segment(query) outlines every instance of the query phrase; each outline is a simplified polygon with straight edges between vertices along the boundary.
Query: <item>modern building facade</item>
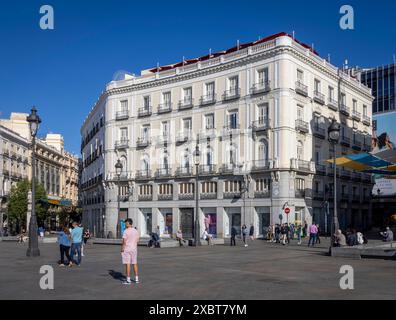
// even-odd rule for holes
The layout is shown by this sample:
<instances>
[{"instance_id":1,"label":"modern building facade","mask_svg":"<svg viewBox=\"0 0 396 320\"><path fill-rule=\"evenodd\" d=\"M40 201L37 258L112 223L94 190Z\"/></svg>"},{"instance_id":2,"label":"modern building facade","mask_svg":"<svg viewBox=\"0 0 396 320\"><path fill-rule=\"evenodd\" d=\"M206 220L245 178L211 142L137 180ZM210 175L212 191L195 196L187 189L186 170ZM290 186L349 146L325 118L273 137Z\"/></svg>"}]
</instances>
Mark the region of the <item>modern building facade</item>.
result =
<instances>
[{"instance_id":1,"label":"modern building facade","mask_svg":"<svg viewBox=\"0 0 396 320\"><path fill-rule=\"evenodd\" d=\"M123 80L110 82L82 125L82 190L84 223L105 236L117 237L121 220L131 216L142 236L147 236L159 226L162 236L171 236L180 228L187 238L192 236L193 226L196 165L193 154L198 145L200 152L198 171L199 181L199 208L198 213L201 229L208 228L210 233L220 238L229 237L232 225L239 230L243 224L255 226L256 236L262 236L268 224L283 222L309 223L318 222L324 228L329 222L325 214L325 201L330 199L332 213L332 169L326 160L332 157L332 149L327 140L327 127L333 117L342 124L341 142L337 149L338 156L369 148L371 131L371 108L372 98L370 89L322 59L311 48L282 33L252 43L239 45L228 50L174 64L142 71L140 76L128 76ZM339 208L341 225L367 226L370 218L369 196L372 184L370 176L340 168L338 172L339 184ZM123 163L123 172L118 177L114 167L118 159ZM287 216L282 209L286 206L291 209ZM118 198L121 208L118 212Z\"/></svg>"},{"instance_id":2,"label":"modern building facade","mask_svg":"<svg viewBox=\"0 0 396 320\"><path fill-rule=\"evenodd\" d=\"M36 177L39 183L43 186L47 193L49 203L54 206L52 210L59 206L76 206L78 201L78 157L71 154L64 150L64 142L63 137L59 134L47 134L44 139L36 138ZM21 113L12 113L10 119L0 119L0 154L2 158L0 166L0 193L4 200L8 197L12 186L16 185L18 181L26 178L31 180L31 152L30 143L31 139L29 125L26 119L29 114ZM3 212L6 212L6 201L4 201ZM54 212L54 218L56 221L56 209Z\"/></svg>"}]
</instances>

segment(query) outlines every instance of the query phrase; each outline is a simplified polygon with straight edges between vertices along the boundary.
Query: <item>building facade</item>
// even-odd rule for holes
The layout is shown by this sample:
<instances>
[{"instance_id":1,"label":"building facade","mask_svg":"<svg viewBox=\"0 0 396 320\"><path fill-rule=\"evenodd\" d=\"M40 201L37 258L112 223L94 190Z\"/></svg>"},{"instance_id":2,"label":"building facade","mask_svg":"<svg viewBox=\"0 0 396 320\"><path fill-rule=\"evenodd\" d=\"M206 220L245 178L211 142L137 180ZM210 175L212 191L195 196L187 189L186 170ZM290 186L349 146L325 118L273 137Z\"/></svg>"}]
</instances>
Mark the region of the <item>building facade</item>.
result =
<instances>
[{"instance_id":1,"label":"building facade","mask_svg":"<svg viewBox=\"0 0 396 320\"><path fill-rule=\"evenodd\" d=\"M78 158L64 150L64 142L63 137L59 134L47 134L44 139L36 138L36 179L43 186L47 193L49 203L55 206L50 209L52 210L60 206L76 206L78 201ZM0 154L2 158L0 166L0 193L3 198L3 212L6 212L6 199L9 195L12 186L16 185L18 181L26 178L31 180L31 149L30 145L31 139L29 125L26 119L29 114L21 113L12 113L10 119L0 119ZM53 219L56 219L55 209Z\"/></svg>"},{"instance_id":2,"label":"building facade","mask_svg":"<svg viewBox=\"0 0 396 320\"><path fill-rule=\"evenodd\" d=\"M341 141L337 149L338 156L369 148L371 131L371 109L372 97L368 88L319 57L311 48L283 33L221 52L175 64L142 71L140 76L128 76L123 80L110 82L89 114L81 129L83 139L82 156L84 167L82 171L82 185L92 185L82 192L85 224L102 231L107 236L118 236L121 220L131 216L142 236L148 236L158 225L162 236L171 236L180 228L187 238L192 236L193 226L196 165L193 153L198 146L200 153L198 169L199 207L198 213L201 229L208 228L210 233L220 238L229 237L232 225L240 231L242 224L255 226L256 236L262 236L269 224L284 222L308 223L319 222L323 228L329 224L324 204L329 199L332 213L332 170L326 160L332 157L332 149L327 140L327 127L333 117L342 125ZM367 226L370 216L369 197L372 177L339 168L339 208L341 225ZM123 170L120 176L116 174L114 166L118 159L123 163ZM283 209L287 205L291 214L286 215ZM116 208L120 199L120 211Z\"/></svg>"}]
</instances>

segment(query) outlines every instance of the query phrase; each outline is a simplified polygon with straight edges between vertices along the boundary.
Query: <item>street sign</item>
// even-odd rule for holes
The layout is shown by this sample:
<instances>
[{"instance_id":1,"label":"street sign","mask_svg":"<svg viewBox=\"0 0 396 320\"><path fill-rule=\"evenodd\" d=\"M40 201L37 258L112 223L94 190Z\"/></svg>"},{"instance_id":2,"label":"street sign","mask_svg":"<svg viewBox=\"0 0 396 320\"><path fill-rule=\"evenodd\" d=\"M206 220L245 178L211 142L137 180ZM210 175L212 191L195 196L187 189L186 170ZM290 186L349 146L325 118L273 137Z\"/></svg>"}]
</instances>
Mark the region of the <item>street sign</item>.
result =
<instances>
[{"instance_id":1,"label":"street sign","mask_svg":"<svg viewBox=\"0 0 396 320\"><path fill-rule=\"evenodd\" d=\"M286 207L284 210L285 214L287 214L287 216L290 212L290 208Z\"/></svg>"},{"instance_id":2,"label":"street sign","mask_svg":"<svg viewBox=\"0 0 396 320\"><path fill-rule=\"evenodd\" d=\"M283 215L281 214L279 214L279 220L282 221L283 217Z\"/></svg>"}]
</instances>

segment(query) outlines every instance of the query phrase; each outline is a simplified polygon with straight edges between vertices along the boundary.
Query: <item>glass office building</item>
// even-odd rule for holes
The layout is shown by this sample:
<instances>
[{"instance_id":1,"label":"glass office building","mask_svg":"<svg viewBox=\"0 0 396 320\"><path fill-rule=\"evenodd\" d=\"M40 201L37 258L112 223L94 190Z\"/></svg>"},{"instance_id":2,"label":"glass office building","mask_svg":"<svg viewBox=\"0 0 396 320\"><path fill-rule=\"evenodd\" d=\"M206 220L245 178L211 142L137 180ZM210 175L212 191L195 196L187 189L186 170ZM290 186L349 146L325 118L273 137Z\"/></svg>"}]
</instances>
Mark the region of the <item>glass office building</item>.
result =
<instances>
[{"instance_id":1,"label":"glass office building","mask_svg":"<svg viewBox=\"0 0 396 320\"><path fill-rule=\"evenodd\" d=\"M362 70L360 75L362 84L363 83L372 89L372 93L375 98L373 102L373 114L383 113L387 112L396 111L396 98L395 100L396 92L395 84L396 80L396 64L390 64L392 65L382 66L370 69Z\"/></svg>"}]
</instances>

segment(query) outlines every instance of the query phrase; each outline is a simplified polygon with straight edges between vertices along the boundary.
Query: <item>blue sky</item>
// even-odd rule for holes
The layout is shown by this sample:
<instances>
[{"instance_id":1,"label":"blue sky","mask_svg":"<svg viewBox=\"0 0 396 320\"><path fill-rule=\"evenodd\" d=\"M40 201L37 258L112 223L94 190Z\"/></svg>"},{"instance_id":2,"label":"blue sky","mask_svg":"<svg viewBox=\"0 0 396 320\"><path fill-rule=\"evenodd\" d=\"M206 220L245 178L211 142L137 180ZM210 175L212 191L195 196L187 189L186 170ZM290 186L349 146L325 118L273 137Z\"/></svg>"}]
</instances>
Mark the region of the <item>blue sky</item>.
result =
<instances>
[{"instance_id":1,"label":"blue sky","mask_svg":"<svg viewBox=\"0 0 396 320\"><path fill-rule=\"evenodd\" d=\"M208 53L209 48L215 51L235 46L237 40L247 42L282 31L291 32L295 30L298 39L314 46L324 58L330 52L332 63L340 65L347 57L351 65L372 66L391 63L396 50L395 16L396 2L392 0L364 1L309 1L235 1L231 0L223 1L128 1L124 0L100 1L78 1L74 0L52 1L19 0L9 1L1 0L0 8L0 110L2 118L8 117L11 111L29 112L31 106L36 105L43 120L40 133L54 132L64 134L66 149L79 154L81 124L107 82L111 81L117 71L124 70L136 73L143 69L155 66L158 60L161 64L179 62L184 55L187 59ZM351 4L355 11L355 31L344 31L339 28L339 10L342 4ZM55 30L45 32L39 28L39 9L42 4L52 5L55 12Z\"/></svg>"}]
</instances>

